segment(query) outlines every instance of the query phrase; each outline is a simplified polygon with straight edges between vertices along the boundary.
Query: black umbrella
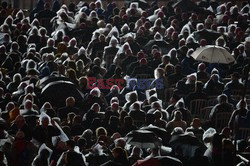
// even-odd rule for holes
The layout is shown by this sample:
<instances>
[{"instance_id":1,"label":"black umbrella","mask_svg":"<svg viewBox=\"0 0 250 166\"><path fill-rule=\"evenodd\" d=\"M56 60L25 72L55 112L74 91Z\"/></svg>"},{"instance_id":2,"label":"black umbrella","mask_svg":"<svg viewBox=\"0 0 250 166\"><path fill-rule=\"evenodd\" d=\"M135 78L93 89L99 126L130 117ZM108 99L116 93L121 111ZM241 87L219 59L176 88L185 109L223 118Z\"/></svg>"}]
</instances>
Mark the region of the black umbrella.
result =
<instances>
[{"instance_id":1,"label":"black umbrella","mask_svg":"<svg viewBox=\"0 0 250 166\"><path fill-rule=\"evenodd\" d=\"M127 143L131 145L134 145L141 148L155 148L161 145L161 141L153 132L145 130L133 130L126 135Z\"/></svg>"},{"instance_id":2,"label":"black umbrella","mask_svg":"<svg viewBox=\"0 0 250 166\"><path fill-rule=\"evenodd\" d=\"M163 40L155 41L157 40L151 40L144 46L144 50L147 52L152 50L152 46L156 45L157 46L161 49L162 53L163 54L167 54L173 47L167 42Z\"/></svg>"},{"instance_id":3,"label":"black umbrella","mask_svg":"<svg viewBox=\"0 0 250 166\"><path fill-rule=\"evenodd\" d=\"M175 150L180 150L180 148L182 152L184 157L192 157L194 156L197 149L200 148L204 148L205 151L205 147L204 144L200 142L197 138L189 134L181 134L179 135L173 135L170 140L169 142L169 146L173 148Z\"/></svg>"},{"instance_id":4,"label":"black umbrella","mask_svg":"<svg viewBox=\"0 0 250 166\"><path fill-rule=\"evenodd\" d=\"M180 166L184 165L182 163L179 159L173 157L167 156L156 156L158 157L148 158L150 159L138 160L135 165L136 166Z\"/></svg>"},{"instance_id":5,"label":"black umbrella","mask_svg":"<svg viewBox=\"0 0 250 166\"><path fill-rule=\"evenodd\" d=\"M125 0L125 4L129 7L131 3L136 2L138 2L139 6L139 8L142 8L144 10L149 8L150 6L147 2L146 0Z\"/></svg>"},{"instance_id":6,"label":"black umbrella","mask_svg":"<svg viewBox=\"0 0 250 166\"><path fill-rule=\"evenodd\" d=\"M71 96L75 98L77 107L78 105L79 107L84 98L84 96L77 88L74 84L68 81L54 81L56 82L52 82L46 85L42 90L40 98L41 100L41 104L43 104L45 102L50 102L53 106L58 108L61 107L65 106L65 102L66 98Z\"/></svg>"},{"instance_id":7,"label":"black umbrella","mask_svg":"<svg viewBox=\"0 0 250 166\"><path fill-rule=\"evenodd\" d=\"M159 162L160 160L161 165L164 166L181 166L183 165L181 161L179 159L169 156L158 156L153 158L156 158Z\"/></svg>"},{"instance_id":8,"label":"black umbrella","mask_svg":"<svg viewBox=\"0 0 250 166\"><path fill-rule=\"evenodd\" d=\"M43 88L49 83L57 81L70 81L69 78L66 77L61 75L51 75L46 77L45 77L40 80L38 86L38 87L42 89Z\"/></svg>"},{"instance_id":9,"label":"black umbrella","mask_svg":"<svg viewBox=\"0 0 250 166\"><path fill-rule=\"evenodd\" d=\"M202 29L202 30L194 32L193 35L195 40L196 39L198 41L202 39L206 39L208 44L213 44L216 39L221 36L221 34L215 31L206 29Z\"/></svg>"},{"instance_id":10,"label":"black umbrella","mask_svg":"<svg viewBox=\"0 0 250 166\"><path fill-rule=\"evenodd\" d=\"M169 142L171 136L169 132L163 128L159 128L159 127L152 125L148 125L150 126L146 126L139 129L144 130L145 130L154 132L156 135L162 139L163 143L164 144Z\"/></svg>"},{"instance_id":11,"label":"black umbrella","mask_svg":"<svg viewBox=\"0 0 250 166\"><path fill-rule=\"evenodd\" d=\"M179 7L182 9L182 12L190 12L197 9L198 7L195 3L190 0L179 0L171 6L174 8Z\"/></svg>"}]
</instances>

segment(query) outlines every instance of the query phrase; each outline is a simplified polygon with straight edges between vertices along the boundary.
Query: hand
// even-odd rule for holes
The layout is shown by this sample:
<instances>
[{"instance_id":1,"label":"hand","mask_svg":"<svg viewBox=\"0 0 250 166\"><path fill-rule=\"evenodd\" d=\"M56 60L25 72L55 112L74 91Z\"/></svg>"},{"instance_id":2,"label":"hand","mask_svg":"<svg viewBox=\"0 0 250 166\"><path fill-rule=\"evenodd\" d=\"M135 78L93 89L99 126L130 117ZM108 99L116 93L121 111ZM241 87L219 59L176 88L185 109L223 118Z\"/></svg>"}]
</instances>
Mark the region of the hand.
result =
<instances>
[{"instance_id":1,"label":"hand","mask_svg":"<svg viewBox=\"0 0 250 166\"><path fill-rule=\"evenodd\" d=\"M54 126L55 128L56 124L55 126L55 122L52 118L51 121L52 126Z\"/></svg>"}]
</instances>

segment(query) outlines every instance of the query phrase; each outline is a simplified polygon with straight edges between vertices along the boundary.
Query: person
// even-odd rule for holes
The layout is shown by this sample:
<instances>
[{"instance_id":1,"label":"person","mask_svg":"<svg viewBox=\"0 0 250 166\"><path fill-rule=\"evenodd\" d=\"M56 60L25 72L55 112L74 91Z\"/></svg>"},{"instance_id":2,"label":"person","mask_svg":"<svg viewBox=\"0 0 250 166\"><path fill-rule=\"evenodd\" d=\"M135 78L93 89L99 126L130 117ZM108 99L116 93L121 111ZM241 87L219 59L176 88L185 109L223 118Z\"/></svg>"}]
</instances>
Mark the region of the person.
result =
<instances>
[{"instance_id":1,"label":"person","mask_svg":"<svg viewBox=\"0 0 250 166\"><path fill-rule=\"evenodd\" d=\"M75 142L73 140L69 140L66 142L67 146L67 151L62 153L62 154L58 160L57 165L58 166L86 166L84 154L83 156L82 154L77 152L74 150L75 146Z\"/></svg>"},{"instance_id":2,"label":"person","mask_svg":"<svg viewBox=\"0 0 250 166\"><path fill-rule=\"evenodd\" d=\"M15 136L18 131L22 131L23 132L25 137L24 139L28 141L30 141L32 138L32 131L31 129L27 124L23 116L22 115L18 115L15 119L13 124L12 124L10 128L10 132L13 136L14 134Z\"/></svg>"},{"instance_id":3,"label":"person","mask_svg":"<svg viewBox=\"0 0 250 166\"><path fill-rule=\"evenodd\" d=\"M196 137L200 140L202 140L203 133L205 132L203 128L202 127L202 123L200 119L198 118L193 118L192 123L191 121L190 127L186 128L186 132L193 132Z\"/></svg>"},{"instance_id":4,"label":"person","mask_svg":"<svg viewBox=\"0 0 250 166\"><path fill-rule=\"evenodd\" d=\"M128 158L129 161L132 166L135 162L136 163L137 160L142 160L143 159L142 156L143 153L142 149L136 146L134 146L132 150L131 154Z\"/></svg>"},{"instance_id":5,"label":"person","mask_svg":"<svg viewBox=\"0 0 250 166\"><path fill-rule=\"evenodd\" d=\"M41 144L45 143L48 147L53 147L52 138L53 136L57 136L61 134L60 130L57 128L54 120L51 120L51 122L52 126L49 125L49 118L47 116L43 116L41 119L41 124L36 125L33 131L33 138L39 143L37 144Z\"/></svg>"},{"instance_id":6,"label":"person","mask_svg":"<svg viewBox=\"0 0 250 166\"><path fill-rule=\"evenodd\" d=\"M68 97L65 101L66 105L65 107L59 108L57 112L58 112L58 117L63 121L65 121L67 117L67 114L71 112L76 113L74 114L79 114L79 110L76 106L75 108L75 101L74 97Z\"/></svg>"},{"instance_id":7,"label":"person","mask_svg":"<svg viewBox=\"0 0 250 166\"><path fill-rule=\"evenodd\" d=\"M47 147L43 148L45 146L41 146L39 149L39 153L38 154L34 159L31 165L32 166L49 166L49 161L51 154L52 150Z\"/></svg>"},{"instance_id":8,"label":"person","mask_svg":"<svg viewBox=\"0 0 250 166\"><path fill-rule=\"evenodd\" d=\"M223 84L220 80L220 78L218 74L214 74L210 76L209 80L205 83L204 88L204 92L209 96L214 96L218 95L222 93L224 89L224 82Z\"/></svg>"},{"instance_id":9,"label":"person","mask_svg":"<svg viewBox=\"0 0 250 166\"><path fill-rule=\"evenodd\" d=\"M233 112L233 108L234 108L232 104L228 103L228 99L226 95L224 94L220 95L219 95L217 99L218 100L218 104L213 107L211 111L209 116L209 120L210 120L212 124L214 124L215 118L217 113L220 112L227 112L231 113Z\"/></svg>"},{"instance_id":10,"label":"person","mask_svg":"<svg viewBox=\"0 0 250 166\"><path fill-rule=\"evenodd\" d=\"M186 122L182 120L182 113L180 111L176 111L174 114L174 116L173 120L169 121L166 126L166 129L171 132L172 132L173 129L177 127L181 127L184 131L185 130L187 126L187 123Z\"/></svg>"},{"instance_id":11,"label":"person","mask_svg":"<svg viewBox=\"0 0 250 166\"><path fill-rule=\"evenodd\" d=\"M112 166L110 165L115 166L130 166L130 164L127 157L126 151L120 147L114 147L116 148L112 149L112 153L113 159L101 165L102 166Z\"/></svg>"},{"instance_id":12,"label":"person","mask_svg":"<svg viewBox=\"0 0 250 166\"><path fill-rule=\"evenodd\" d=\"M237 105L236 108L237 109L233 111L229 121L228 123L228 127L229 126L231 130L235 132L235 129L237 129L241 126L239 125L245 125L243 124L239 124L242 122L240 122L242 118L242 117L246 117L248 113L247 104L245 100L240 100ZM247 124L246 122L245 124Z\"/></svg>"},{"instance_id":13,"label":"person","mask_svg":"<svg viewBox=\"0 0 250 166\"><path fill-rule=\"evenodd\" d=\"M207 99L207 95L203 92L203 88L204 84L200 81L197 81L195 84L195 92L192 92L187 95L185 99L185 103L188 109L189 108L190 108L191 101L198 99L202 99L206 100ZM197 111L195 110L190 110L192 113Z\"/></svg>"}]
</instances>

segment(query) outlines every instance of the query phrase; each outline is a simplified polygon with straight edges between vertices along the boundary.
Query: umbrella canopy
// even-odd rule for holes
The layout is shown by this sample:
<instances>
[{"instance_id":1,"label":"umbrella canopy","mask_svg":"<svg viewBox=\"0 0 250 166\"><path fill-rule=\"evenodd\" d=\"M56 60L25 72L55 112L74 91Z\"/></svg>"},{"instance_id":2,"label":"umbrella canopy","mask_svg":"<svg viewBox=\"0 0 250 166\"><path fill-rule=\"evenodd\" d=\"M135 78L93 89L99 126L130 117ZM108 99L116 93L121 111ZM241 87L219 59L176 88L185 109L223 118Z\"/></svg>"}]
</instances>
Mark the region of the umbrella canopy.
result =
<instances>
[{"instance_id":1,"label":"umbrella canopy","mask_svg":"<svg viewBox=\"0 0 250 166\"><path fill-rule=\"evenodd\" d=\"M194 39L198 41L200 41L202 39L206 39L207 43L209 44L213 44L216 39L221 36L221 34L215 31L207 29L203 29L199 31L195 31L193 34Z\"/></svg>"},{"instance_id":2,"label":"umbrella canopy","mask_svg":"<svg viewBox=\"0 0 250 166\"><path fill-rule=\"evenodd\" d=\"M179 0L171 6L174 8L179 7L181 8L183 12L190 12L198 8L198 7L195 3L190 0Z\"/></svg>"},{"instance_id":3,"label":"umbrella canopy","mask_svg":"<svg viewBox=\"0 0 250 166\"><path fill-rule=\"evenodd\" d=\"M70 81L69 78L66 77L61 75L51 75L46 77L45 77L40 80L38 86L38 87L42 89L43 88L49 83L56 81Z\"/></svg>"},{"instance_id":4,"label":"umbrella canopy","mask_svg":"<svg viewBox=\"0 0 250 166\"><path fill-rule=\"evenodd\" d=\"M211 63L227 64L231 63L235 61L234 57L224 48L219 46L213 45L207 45L207 46L199 48L194 52L191 55L195 60L200 61Z\"/></svg>"},{"instance_id":5,"label":"umbrella canopy","mask_svg":"<svg viewBox=\"0 0 250 166\"><path fill-rule=\"evenodd\" d=\"M184 157L193 157L195 154L196 150L200 148L204 148L205 151L205 147L204 144L200 142L197 138L191 135L187 134L181 134L179 135L173 135L169 142L169 146L171 147L175 150L180 150L180 148L182 152Z\"/></svg>"},{"instance_id":6,"label":"umbrella canopy","mask_svg":"<svg viewBox=\"0 0 250 166\"><path fill-rule=\"evenodd\" d=\"M138 160L135 165L136 166L181 166L183 165L181 161L178 159L173 157L167 156L158 156L144 160Z\"/></svg>"},{"instance_id":7,"label":"umbrella canopy","mask_svg":"<svg viewBox=\"0 0 250 166\"><path fill-rule=\"evenodd\" d=\"M164 142L167 143L169 142L171 136L169 132L167 132L164 128L160 128L156 126L152 125L148 125L150 126L146 126L139 129L144 130L145 130L154 132L156 135L162 139L164 145Z\"/></svg>"},{"instance_id":8,"label":"umbrella canopy","mask_svg":"<svg viewBox=\"0 0 250 166\"><path fill-rule=\"evenodd\" d=\"M139 8L142 8L144 10L149 8L150 6L147 2L146 0L125 0L125 4L128 6L131 6L129 5L133 2L138 2L139 6Z\"/></svg>"},{"instance_id":9,"label":"umbrella canopy","mask_svg":"<svg viewBox=\"0 0 250 166\"><path fill-rule=\"evenodd\" d=\"M145 51L148 52L152 50L152 46L156 45L157 46L161 49L162 53L163 54L167 54L173 47L167 42L163 40L157 40L159 41L155 40L150 40L144 47Z\"/></svg>"},{"instance_id":10,"label":"umbrella canopy","mask_svg":"<svg viewBox=\"0 0 250 166\"><path fill-rule=\"evenodd\" d=\"M153 132L145 130L134 130L130 132L126 135L127 144L134 145L141 148L155 148L161 145L161 141Z\"/></svg>"},{"instance_id":11,"label":"umbrella canopy","mask_svg":"<svg viewBox=\"0 0 250 166\"><path fill-rule=\"evenodd\" d=\"M65 99L71 96L75 98L76 104L79 107L84 98L84 96L77 88L74 84L68 81L56 81L48 84L42 89L41 95L40 97L42 105L45 102L50 102L53 106L58 108L61 107L65 106Z\"/></svg>"}]
</instances>

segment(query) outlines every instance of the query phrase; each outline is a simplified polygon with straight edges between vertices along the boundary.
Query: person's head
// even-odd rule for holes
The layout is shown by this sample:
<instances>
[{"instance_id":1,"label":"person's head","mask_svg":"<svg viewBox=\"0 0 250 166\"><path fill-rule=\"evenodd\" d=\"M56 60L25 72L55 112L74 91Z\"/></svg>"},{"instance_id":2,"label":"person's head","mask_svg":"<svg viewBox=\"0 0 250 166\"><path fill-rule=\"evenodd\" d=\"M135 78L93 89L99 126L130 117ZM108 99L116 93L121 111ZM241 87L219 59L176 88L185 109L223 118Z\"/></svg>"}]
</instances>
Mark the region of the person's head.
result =
<instances>
[{"instance_id":1,"label":"person's head","mask_svg":"<svg viewBox=\"0 0 250 166\"><path fill-rule=\"evenodd\" d=\"M168 64L169 63L171 58L170 57L169 55L164 55L162 58L162 63L164 64Z\"/></svg>"},{"instance_id":2,"label":"person's head","mask_svg":"<svg viewBox=\"0 0 250 166\"><path fill-rule=\"evenodd\" d=\"M229 100L228 99L227 95L223 94L222 94L218 96L218 103L220 104L225 103Z\"/></svg>"},{"instance_id":3,"label":"person's head","mask_svg":"<svg viewBox=\"0 0 250 166\"><path fill-rule=\"evenodd\" d=\"M162 114L161 111L157 110L154 112L154 115L156 120L160 120L162 118Z\"/></svg>"},{"instance_id":4,"label":"person's head","mask_svg":"<svg viewBox=\"0 0 250 166\"><path fill-rule=\"evenodd\" d=\"M40 158L43 160L47 160L49 158L50 154L50 152L46 149L44 149L40 151Z\"/></svg>"},{"instance_id":5,"label":"person's head","mask_svg":"<svg viewBox=\"0 0 250 166\"><path fill-rule=\"evenodd\" d=\"M110 101L110 106L112 103L116 103L115 102L119 104L119 99L116 97L112 97Z\"/></svg>"},{"instance_id":6,"label":"person's head","mask_svg":"<svg viewBox=\"0 0 250 166\"><path fill-rule=\"evenodd\" d=\"M18 115L15 119L14 122L18 127L19 128L20 128L25 124L25 120L23 116L22 115Z\"/></svg>"},{"instance_id":7,"label":"person's head","mask_svg":"<svg viewBox=\"0 0 250 166\"><path fill-rule=\"evenodd\" d=\"M13 76L13 82L18 83L20 83L22 79L22 78L21 74L17 73Z\"/></svg>"},{"instance_id":8,"label":"person's head","mask_svg":"<svg viewBox=\"0 0 250 166\"><path fill-rule=\"evenodd\" d=\"M236 106L237 109L246 109L247 108L247 104L246 100L243 100L241 99Z\"/></svg>"},{"instance_id":9,"label":"person's head","mask_svg":"<svg viewBox=\"0 0 250 166\"><path fill-rule=\"evenodd\" d=\"M25 109L27 110L31 110L33 106L33 105L32 101L28 100L26 100L24 106Z\"/></svg>"},{"instance_id":10,"label":"person's head","mask_svg":"<svg viewBox=\"0 0 250 166\"><path fill-rule=\"evenodd\" d=\"M178 121L182 120L182 113L180 111L176 111L174 114L174 120Z\"/></svg>"},{"instance_id":11,"label":"person's head","mask_svg":"<svg viewBox=\"0 0 250 166\"><path fill-rule=\"evenodd\" d=\"M45 117L42 117L41 121L42 127L48 127L49 123L49 118L47 116L43 116Z\"/></svg>"},{"instance_id":12,"label":"person's head","mask_svg":"<svg viewBox=\"0 0 250 166\"><path fill-rule=\"evenodd\" d=\"M140 104L137 102L133 103L130 107L130 110L140 110Z\"/></svg>"},{"instance_id":13,"label":"person's head","mask_svg":"<svg viewBox=\"0 0 250 166\"><path fill-rule=\"evenodd\" d=\"M133 125L133 121L132 117L128 116L125 116L124 121L124 125L127 126L132 126Z\"/></svg>"},{"instance_id":14,"label":"person's head","mask_svg":"<svg viewBox=\"0 0 250 166\"><path fill-rule=\"evenodd\" d=\"M184 134L184 130L180 127L175 127L172 132L171 135L177 135Z\"/></svg>"},{"instance_id":15,"label":"person's head","mask_svg":"<svg viewBox=\"0 0 250 166\"><path fill-rule=\"evenodd\" d=\"M75 115L73 119L73 124L81 124L82 118L80 115Z\"/></svg>"},{"instance_id":16,"label":"person's head","mask_svg":"<svg viewBox=\"0 0 250 166\"><path fill-rule=\"evenodd\" d=\"M113 102L111 105L111 107L112 111L117 112L118 112L119 108L119 104L117 102Z\"/></svg>"},{"instance_id":17,"label":"person's head","mask_svg":"<svg viewBox=\"0 0 250 166\"><path fill-rule=\"evenodd\" d=\"M204 85L201 81L197 81L196 84L195 89L197 92L201 92L204 86Z\"/></svg>"},{"instance_id":18,"label":"person's head","mask_svg":"<svg viewBox=\"0 0 250 166\"><path fill-rule=\"evenodd\" d=\"M54 47L55 43L55 40L53 38L49 38L47 42L47 46L50 47Z\"/></svg>"},{"instance_id":19,"label":"person's head","mask_svg":"<svg viewBox=\"0 0 250 166\"><path fill-rule=\"evenodd\" d=\"M100 106L98 103L94 103L91 107L92 110L97 113L99 112L101 107Z\"/></svg>"},{"instance_id":20,"label":"person's head","mask_svg":"<svg viewBox=\"0 0 250 166\"><path fill-rule=\"evenodd\" d=\"M66 106L69 107L74 107L75 103L75 98L73 97L68 97L66 100Z\"/></svg>"},{"instance_id":21,"label":"person's head","mask_svg":"<svg viewBox=\"0 0 250 166\"><path fill-rule=\"evenodd\" d=\"M25 133L22 131L18 131L16 134L15 139L18 140L23 140L25 137Z\"/></svg>"},{"instance_id":22,"label":"person's head","mask_svg":"<svg viewBox=\"0 0 250 166\"><path fill-rule=\"evenodd\" d=\"M154 71L154 75L156 79L161 78L163 77L165 72L163 68L156 68Z\"/></svg>"},{"instance_id":23,"label":"person's head","mask_svg":"<svg viewBox=\"0 0 250 166\"><path fill-rule=\"evenodd\" d=\"M201 127L202 126L202 122L201 121L199 118L193 118L193 119L190 125L194 128L197 129Z\"/></svg>"},{"instance_id":24,"label":"person's head","mask_svg":"<svg viewBox=\"0 0 250 166\"><path fill-rule=\"evenodd\" d=\"M222 149L222 137L223 139L222 135L221 135L217 133L216 132L213 136L212 140L212 144L213 148L217 148L215 149L220 150Z\"/></svg>"},{"instance_id":25,"label":"person's head","mask_svg":"<svg viewBox=\"0 0 250 166\"><path fill-rule=\"evenodd\" d=\"M154 101L156 102L151 103L151 108L156 109L162 110L161 109L162 107L159 101Z\"/></svg>"},{"instance_id":26,"label":"person's head","mask_svg":"<svg viewBox=\"0 0 250 166\"><path fill-rule=\"evenodd\" d=\"M120 147L114 147L116 148L112 149L112 154L115 160L116 159L127 160L127 155L124 149Z\"/></svg>"},{"instance_id":27,"label":"person's head","mask_svg":"<svg viewBox=\"0 0 250 166\"><path fill-rule=\"evenodd\" d=\"M100 136L107 136L107 130L103 127L98 127L96 130L96 137L98 138Z\"/></svg>"},{"instance_id":28,"label":"person's head","mask_svg":"<svg viewBox=\"0 0 250 166\"><path fill-rule=\"evenodd\" d=\"M240 78L240 74L238 72L234 72L231 76L231 80L234 81L238 81Z\"/></svg>"},{"instance_id":29,"label":"person's head","mask_svg":"<svg viewBox=\"0 0 250 166\"><path fill-rule=\"evenodd\" d=\"M101 95L101 91L97 88L95 88L90 91L90 95L97 97L100 97Z\"/></svg>"},{"instance_id":30,"label":"person's head","mask_svg":"<svg viewBox=\"0 0 250 166\"><path fill-rule=\"evenodd\" d=\"M131 156L140 157L141 157L143 153L142 149L136 146L134 146L131 153Z\"/></svg>"},{"instance_id":31,"label":"person's head","mask_svg":"<svg viewBox=\"0 0 250 166\"><path fill-rule=\"evenodd\" d=\"M133 92L131 92L129 96L129 100L130 102L134 102L138 100L138 96L137 93Z\"/></svg>"},{"instance_id":32,"label":"person's head","mask_svg":"<svg viewBox=\"0 0 250 166\"><path fill-rule=\"evenodd\" d=\"M6 111L8 111L8 112L15 108L15 106L14 102L9 102L6 106Z\"/></svg>"},{"instance_id":33,"label":"person's head","mask_svg":"<svg viewBox=\"0 0 250 166\"><path fill-rule=\"evenodd\" d=\"M66 141L66 142L68 150L73 150L75 146L75 141L71 140L70 140Z\"/></svg>"},{"instance_id":34,"label":"person's head","mask_svg":"<svg viewBox=\"0 0 250 166\"><path fill-rule=\"evenodd\" d=\"M124 138L118 138L114 140L115 146L116 147L124 148L126 146L126 142Z\"/></svg>"},{"instance_id":35,"label":"person's head","mask_svg":"<svg viewBox=\"0 0 250 166\"><path fill-rule=\"evenodd\" d=\"M111 116L109 119L109 125L114 126L119 126L119 118L116 116Z\"/></svg>"},{"instance_id":36,"label":"person's head","mask_svg":"<svg viewBox=\"0 0 250 166\"><path fill-rule=\"evenodd\" d=\"M87 140L91 140L92 139L93 131L91 129L87 129L82 133L81 137L85 138Z\"/></svg>"}]
</instances>

